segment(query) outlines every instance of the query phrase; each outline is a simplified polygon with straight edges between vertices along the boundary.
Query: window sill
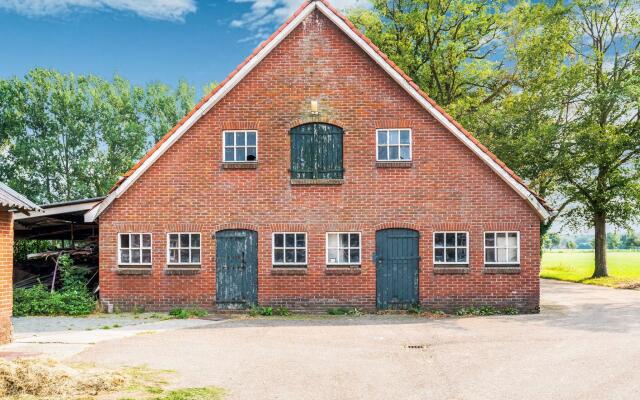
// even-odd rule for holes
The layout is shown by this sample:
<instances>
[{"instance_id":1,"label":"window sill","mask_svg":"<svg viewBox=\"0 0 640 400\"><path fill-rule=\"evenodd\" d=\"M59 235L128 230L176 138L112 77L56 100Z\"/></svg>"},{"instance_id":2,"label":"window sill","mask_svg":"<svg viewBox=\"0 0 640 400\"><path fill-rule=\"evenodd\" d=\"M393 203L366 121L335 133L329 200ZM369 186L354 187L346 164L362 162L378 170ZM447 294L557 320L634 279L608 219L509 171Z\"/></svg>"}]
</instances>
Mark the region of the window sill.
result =
<instances>
[{"instance_id":1,"label":"window sill","mask_svg":"<svg viewBox=\"0 0 640 400\"><path fill-rule=\"evenodd\" d=\"M379 168L412 168L412 161L376 161L376 167Z\"/></svg>"},{"instance_id":2,"label":"window sill","mask_svg":"<svg viewBox=\"0 0 640 400\"><path fill-rule=\"evenodd\" d=\"M290 181L291 185L342 185L345 181L342 179L293 179L293 177Z\"/></svg>"},{"instance_id":3,"label":"window sill","mask_svg":"<svg viewBox=\"0 0 640 400\"><path fill-rule=\"evenodd\" d=\"M201 266L199 265L184 266L178 265L167 265L164 269L164 275L195 275L201 273Z\"/></svg>"},{"instance_id":4,"label":"window sill","mask_svg":"<svg viewBox=\"0 0 640 400\"><path fill-rule=\"evenodd\" d=\"M293 276L302 275L307 275L308 271L306 266L273 266L271 270L271 275L289 275Z\"/></svg>"},{"instance_id":5,"label":"window sill","mask_svg":"<svg viewBox=\"0 0 640 400\"><path fill-rule=\"evenodd\" d=\"M466 274L470 272L469 264L434 264L433 270L434 274Z\"/></svg>"},{"instance_id":6,"label":"window sill","mask_svg":"<svg viewBox=\"0 0 640 400\"><path fill-rule=\"evenodd\" d=\"M247 162L222 162L222 165L221 163L223 169L257 169L258 167L258 162L253 162L249 161Z\"/></svg>"},{"instance_id":7,"label":"window sill","mask_svg":"<svg viewBox=\"0 0 640 400\"><path fill-rule=\"evenodd\" d=\"M485 264L483 269L483 273L488 274L518 274L522 271L519 264Z\"/></svg>"},{"instance_id":8,"label":"window sill","mask_svg":"<svg viewBox=\"0 0 640 400\"><path fill-rule=\"evenodd\" d=\"M116 274L119 275L151 275L152 271L152 266L120 266L116 268Z\"/></svg>"},{"instance_id":9,"label":"window sill","mask_svg":"<svg viewBox=\"0 0 640 400\"><path fill-rule=\"evenodd\" d=\"M360 265L327 265L325 269L325 275L359 275L362 273Z\"/></svg>"}]
</instances>

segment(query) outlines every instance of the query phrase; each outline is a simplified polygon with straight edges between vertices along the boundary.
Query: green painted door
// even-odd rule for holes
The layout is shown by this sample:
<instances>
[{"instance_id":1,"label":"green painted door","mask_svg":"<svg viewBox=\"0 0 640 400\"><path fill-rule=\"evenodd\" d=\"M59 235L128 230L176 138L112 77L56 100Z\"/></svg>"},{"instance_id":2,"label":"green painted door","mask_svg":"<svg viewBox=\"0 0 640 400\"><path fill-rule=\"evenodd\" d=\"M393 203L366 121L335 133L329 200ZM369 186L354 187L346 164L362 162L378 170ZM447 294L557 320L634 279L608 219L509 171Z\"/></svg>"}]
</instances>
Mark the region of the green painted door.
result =
<instances>
[{"instance_id":1,"label":"green painted door","mask_svg":"<svg viewBox=\"0 0 640 400\"><path fill-rule=\"evenodd\" d=\"M312 123L299 126L291 129L291 178L296 179L343 179L343 130L335 125L316 123Z\"/></svg>"},{"instance_id":2,"label":"green painted door","mask_svg":"<svg viewBox=\"0 0 640 400\"><path fill-rule=\"evenodd\" d=\"M257 232L248 230L224 230L216 233L216 300L218 308L236 309L245 308L257 303Z\"/></svg>"},{"instance_id":3,"label":"green painted door","mask_svg":"<svg viewBox=\"0 0 640 400\"><path fill-rule=\"evenodd\" d=\"M387 229L376 232L376 252L375 256L376 270L377 308L382 309L405 309L418 304L418 267L420 258L418 249L419 235L417 231L406 229Z\"/></svg>"}]
</instances>

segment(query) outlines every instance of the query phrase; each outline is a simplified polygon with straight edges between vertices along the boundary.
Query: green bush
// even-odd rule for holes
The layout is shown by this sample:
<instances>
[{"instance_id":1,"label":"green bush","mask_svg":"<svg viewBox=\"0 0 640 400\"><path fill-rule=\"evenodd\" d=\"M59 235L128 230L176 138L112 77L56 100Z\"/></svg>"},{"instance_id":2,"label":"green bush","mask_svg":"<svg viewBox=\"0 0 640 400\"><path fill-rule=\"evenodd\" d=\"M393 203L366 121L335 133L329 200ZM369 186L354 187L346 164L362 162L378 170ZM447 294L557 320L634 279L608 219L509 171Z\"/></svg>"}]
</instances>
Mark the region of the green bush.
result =
<instances>
[{"instance_id":1,"label":"green bush","mask_svg":"<svg viewBox=\"0 0 640 400\"><path fill-rule=\"evenodd\" d=\"M266 316L272 316L273 314L273 308L271 307L253 306L250 310L249 312L250 316L259 316L257 315Z\"/></svg>"},{"instance_id":2,"label":"green bush","mask_svg":"<svg viewBox=\"0 0 640 400\"><path fill-rule=\"evenodd\" d=\"M39 284L29 289L18 289L14 290L14 299L13 316L41 315L86 315L92 313L96 307L95 299L85 286L85 278L86 270L80 268L74 267L72 261L68 255L61 255L59 262L59 267L62 284L61 289L52 293L43 285Z\"/></svg>"},{"instance_id":3,"label":"green bush","mask_svg":"<svg viewBox=\"0 0 640 400\"><path fill-rule=\"evenodd\" d=\"M177 319L187 319L193 317L203 317L209 314L206 310L197 308L189 309L175 308L169 311L169 315Z\"/></svg>"},{"instance_id":4,"label":"green bush","mask_svg":"<svg viewBox=\"0 0 640 400\"><path fill-rule=\"evenodd\" d=\"M279 307L274 310L274 314L278 316L290 316L291 314L290 310L286 307Z\"/></svg>"}]
</instances>

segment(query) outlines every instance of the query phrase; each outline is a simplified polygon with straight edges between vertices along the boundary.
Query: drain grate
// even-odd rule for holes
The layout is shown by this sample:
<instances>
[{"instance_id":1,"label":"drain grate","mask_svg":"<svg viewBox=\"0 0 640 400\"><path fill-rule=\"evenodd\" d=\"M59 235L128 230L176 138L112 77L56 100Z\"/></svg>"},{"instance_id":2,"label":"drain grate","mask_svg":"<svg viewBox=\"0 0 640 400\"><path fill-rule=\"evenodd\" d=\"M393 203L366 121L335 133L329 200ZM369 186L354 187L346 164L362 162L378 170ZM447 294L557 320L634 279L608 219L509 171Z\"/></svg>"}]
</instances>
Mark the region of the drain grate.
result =
<instances>
[{"instance_id":1,"label":"drain grate","mask_svg":"<svg viewBox=\"0 0 640 400\"><path fill-rule=\"evenodd\" d=\"M406 348L409 349L426 349L427 347L428 346L423 344L421 345L416 344L414 345L407 345Z\"/></svg>"}]
</instances>

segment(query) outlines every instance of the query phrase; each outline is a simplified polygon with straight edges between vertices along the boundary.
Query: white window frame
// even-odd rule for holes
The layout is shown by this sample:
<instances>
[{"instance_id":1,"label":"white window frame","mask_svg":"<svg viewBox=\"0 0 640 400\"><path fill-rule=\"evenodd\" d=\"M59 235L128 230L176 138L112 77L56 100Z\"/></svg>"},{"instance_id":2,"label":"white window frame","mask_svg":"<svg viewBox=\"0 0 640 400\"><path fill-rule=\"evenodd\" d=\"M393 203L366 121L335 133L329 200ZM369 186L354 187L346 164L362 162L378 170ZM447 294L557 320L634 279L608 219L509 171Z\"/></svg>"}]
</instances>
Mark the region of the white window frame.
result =
<instances>
[{"instance_id":1,"label":"white window frame","mask_svg":"<svg viewBox=\"0 0 640 400\"><path fill-rule=\"evenodd\" d=\"M520 264L520 231L487 231L483 233L482 241L483 239L483 256L485 265L507 265ZM517 236L517 249L516 247L517 261L510 261L502 262L498 261L488 262L486 259L486 252L487 248L496 250L495 256L497 261L497 250L498 248L496 235L502 233L506 234L506 239L508 244L508 235L515 233ZM486 242L486 234L494 234L494 247L487 247ZM508 257L508 249L513 247L506 246Z\"/></svg>"},{"instance_id":2,"label":"white window frame","mask_svg":"<svg viewBox=\"0 0 640 400\"><path fill-rule=\"evenodd\" d=\"M200 266L202 263L202 234L199 232L168 232L166 236L166 264L174 266L181 266L185 265L190 266ZM185 249L189 249L189 259L191 259L191 250L196 249L200 250L200 262L170 262L170 251L173 249L178 250L178 259L180 259L180 250ZM189 247L185 248L181 247L180 242L180 234L189 234ZM191 247L191 235L200 235L200 247ZM178 235L178 247L174 248L170 247L170 235Z\"/></svg>"},{"instance_id":3,"label":"white window frame","mask_svg":"<svg viewBox=\"0 0 640 400\"><path fill-rule=\"evenodd\" d=\"M233 130L223 130L222 135L222 159L224 163L257 163L259 159L259 144L258 131L250 129L246 130L238 129ZM234 150L234 159L235 157L235 152L236 148L241 147L245 147L245 159L246 157L246 147L254 147L246 144L246 133L250 133L248 132L255 133L256 138L256 142L255 146L256 150L256 160L226 160L226 147L232 147ZM236 146L235 139L235 133L245 132L245 145ZM234 142L233 146L226 146L225 138L227 133L233 133L234 138Z\"/></svg>"},{"instance_id":4,"label":"white window frame","mask_svg":"<svg viewBox=\"0 0 640 400\"><path fill-rule=\"evenodd\" d=\"M272 251L272 266L307 266L309 258L308 245L308 236L306 232L273 232L271 245ZM294 247L286 247L286 235L291 234L298 235L302 234L305 238L305 262L286 262L286 250L289 249L298 250L303 248L297 246L297 240ZM283 262L275 262L275 249L282 249L284 253L283 254ZM283 247L275 247L275 235L285 235L283 238Z\"/></svg>"},{"instance_id":5,"label":"white window frame","mask_svg":"<svg viewBox=\"0 0 640 400\"><path fill-rule=\"evenodd\" d=\"M412 151L413 133L411 128L382 128L380 129L376 129L376 146L375 151L376 157L376 161L383 162L411 162L413 159L412 155ZM383 131L387 131L387 144L383 145L389 147L389 132L394 130L401 131L409 131L409 159L405 160L399 158L397 159L389 159L383 160L379 159L379 152L378 152L380 144L379 141L379 133ZM406 146L406 144L402 144L398 143L398 146ZM399 150L398 156L400 156L400 152ZM400 142L400 135L399 140ZM389 152L386 153L389 154Z\"/></svg>"},{"instance_id":6,"label":"white window frame","mask_svg":"<svg viewBox=\"0 0 640 400\"><path fill-rule=\"evenodd\" d=\"M117 238L117 256L118 266L152 266L153 262L153 234L148 232L124 232L122 233L118 233ZM131 250L133 249L131 246L131 235L140 235L140 243L141 247L139 248L141 251L140 262L122 262L121 255L121 250L123 250L121 246L121 236L128 235L129 237L129 243L130 247L126 248L129 250L129 258L131 261ZM142 262L142 250L150 250L150 262L146 263ZM144 247L143 242L142 235L150 235L150 247Z\"/></svg>"},{"instance_id":7,"label":"white window frame","mask_svg":"<svg viewBox=\"0 0 640 400\"><path fill-rule=\"evenodd\" d=\"M362 236L361 232L354 232L346 231L348 232L341 231L343 232L327 232L325 236L325 247L326 265L331 266L361 265L362 261ZM349 239L349 243L347 248L349 252L353 249L359 249L359 262L330 262L329 255L329 250L333 249L340 250L345 248L340 246L340 241L339 234L358 235L359 241L359 247L351 247L350 237ZM329 235L338 235L338 247L329 247ZM351 258L350 254L348 258Z\"/></svg>"},{"instance_id":8,"label":"white window frame","mask_svg":"<svg viewBox=\"0 0 640 400\"><path fill-rule=\"evenodd\" d=\"M470 258L469 250L470 244L470 237L469 232L465 231L434 231L432 239L433 261L434 264L443 265L455 264L460 265L468 265ZM466 261L461 262L455 261L456 262L450 262L446 261L446 248L454 248L456 251L456 259L457 261L457 249L462 248L466 248ZM444 249L444 257L445 261L436 261L436 245L435 238L436 234L444 234L444 247L437 247ZM456 242L455 246L451 247L446 245L446 234L456 234ZM457 234L466 234L466 246L457 246Z\"/></svg>"}]
</instances>

